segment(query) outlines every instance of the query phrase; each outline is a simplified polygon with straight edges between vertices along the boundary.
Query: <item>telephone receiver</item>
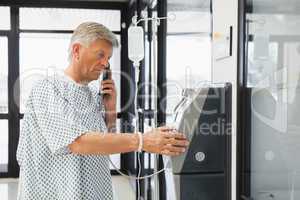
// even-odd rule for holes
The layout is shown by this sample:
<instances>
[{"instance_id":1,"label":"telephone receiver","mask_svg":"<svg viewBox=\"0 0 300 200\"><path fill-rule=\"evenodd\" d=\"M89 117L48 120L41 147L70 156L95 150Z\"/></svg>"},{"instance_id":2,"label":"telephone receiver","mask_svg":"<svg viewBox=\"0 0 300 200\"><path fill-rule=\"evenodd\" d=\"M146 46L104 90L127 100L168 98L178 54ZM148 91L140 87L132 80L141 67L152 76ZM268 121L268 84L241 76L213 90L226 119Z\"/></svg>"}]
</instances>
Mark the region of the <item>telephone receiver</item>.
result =
<instances>
[{"instance_id":1,"label":"telephone receiver","mask_svg":"<svg viewBox=\"0 0 300 200\"><path fill-rule=\"evenodd\" d=\"M102 81L111 79L111 74L110 63L108 63L108 64L105 68L103 72L102 79ZM110 94L103 94L103 97L105 97L109 95Z\"/></svg>"},{"instance_id":2,"label":"telephone receiver","mask_svg":"<svg viewBox=\"0 0 300 200\"><path fill-rule=\"evenodd\" d=\"M111 74L110 63L108 63L108 64L105 68L103 73L102 80L106 80L111 79Z\"/></svg>"}]
</instances>

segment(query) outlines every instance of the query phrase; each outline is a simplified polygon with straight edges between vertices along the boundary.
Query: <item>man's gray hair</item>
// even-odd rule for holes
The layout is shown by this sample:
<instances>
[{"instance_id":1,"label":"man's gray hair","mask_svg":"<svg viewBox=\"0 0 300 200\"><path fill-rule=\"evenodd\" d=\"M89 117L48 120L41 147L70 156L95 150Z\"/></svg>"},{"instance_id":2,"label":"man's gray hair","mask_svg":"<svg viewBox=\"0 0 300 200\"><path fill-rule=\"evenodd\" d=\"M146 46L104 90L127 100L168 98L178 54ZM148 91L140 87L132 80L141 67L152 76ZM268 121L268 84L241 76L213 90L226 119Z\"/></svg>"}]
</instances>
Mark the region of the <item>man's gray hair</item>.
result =
<instances>
[{"instance_id":1,"label":"man's gray hair","mask_svg":"<svg viewBox=\"0 0 300 200\"><path fill-rule=\"evenodd\" d=\"M87 47L94 41L98 39L103 39L109 42L113 47L117 47L119 46L118 41L114 33L108 29L108 28L101 24L94 22L85 22L81 24L74 30L74 31L71 38L68 51L69 55L68 56L69 61L73 60L72 59L72 45L75 43L79 43L86 47Z\"/></svg>"}]
</instances>

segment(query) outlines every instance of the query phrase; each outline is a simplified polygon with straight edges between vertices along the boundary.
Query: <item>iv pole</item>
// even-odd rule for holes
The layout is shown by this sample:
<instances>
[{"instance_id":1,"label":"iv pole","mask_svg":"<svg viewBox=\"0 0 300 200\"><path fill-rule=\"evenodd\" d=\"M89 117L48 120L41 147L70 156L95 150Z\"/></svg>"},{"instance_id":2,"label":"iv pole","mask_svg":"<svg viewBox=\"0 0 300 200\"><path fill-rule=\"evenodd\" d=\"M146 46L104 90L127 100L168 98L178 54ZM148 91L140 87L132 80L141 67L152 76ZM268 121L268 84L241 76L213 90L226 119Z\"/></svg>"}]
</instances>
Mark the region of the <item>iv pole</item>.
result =
<instances>
[{"instance_id":1,"label":"iv pole","mask_svg":"<svg viewBox=\"0 0 300 200\"><path fill-rule=\"evenodd\" d=\"M153 128L157 128L157 121L158 123L157 116L158 111L157 102L158 89L157 84L157 69L158 65L157 60L157 28L160 24L160 20L164 20L172 17L161 17L143 18L138 20L136 15L131 19L135 27L138 23L142 21L147 21L151 20L153 24L152 26L152 30L153 52L153 66L151 66L152 80L151 87L154 86L153 95L154 98L152 102L153 102L153 116L154 114L153 121ZM154 200L159 200L159 183L158 176L154 176ZM138 93L136 91L135 98L135 106L136 104L135 113L135 130L138 130L139 124L138 114L139 112L137 102L137 95ZM158 163L159 155L155 153L154 166L154 174L158 173ZM139 77L139 67L138 63L134 63L136 79ZM136 82L136 89L138 88L137 81ZM175 17L174 15L174 19L172 16L174 21ZM140 176L140 171L139 174Z\"/></svg>"},{"instance_id":2,"label":"iv pole","mask_svg":"<svg viewBox=\"0 0 300 200\"><path fill-rule=\"evenodd\" d=\"M151 86L154 86L153 95L153 111L154 109L153 116L153 125L155 129L157 126L157 112L158 114L157 107L157 94L158 96L157 87L158 89L157 84L157 39L156 35L158 23L157 24L157 20L153 20L155 21L152 21L152 30L153 58L153 66L151 67L152 71L152 81ZM159 200L159 183L158 176L154 176L154 200ZM154 172L155 174L158 170L158 163L159 155L157 154L155 154L154 161Z\"/></svg>"}]
</instances>

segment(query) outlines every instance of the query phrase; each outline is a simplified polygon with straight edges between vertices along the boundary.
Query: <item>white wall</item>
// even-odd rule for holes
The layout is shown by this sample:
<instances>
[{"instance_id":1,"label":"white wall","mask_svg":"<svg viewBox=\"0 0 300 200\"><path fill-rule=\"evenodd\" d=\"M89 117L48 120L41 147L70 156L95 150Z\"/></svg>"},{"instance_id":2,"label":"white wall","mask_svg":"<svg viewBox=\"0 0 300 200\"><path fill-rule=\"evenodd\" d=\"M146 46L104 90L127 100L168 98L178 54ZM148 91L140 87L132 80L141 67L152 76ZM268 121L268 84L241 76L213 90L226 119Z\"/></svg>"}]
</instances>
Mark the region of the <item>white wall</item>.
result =
<instances>
[{"instance_id":1,"label":"white wall","mask_svg":"<svg viewBox=\"0 0 300 200\"><path fill-rule=\"evenodd\" d=\"M213 43L214 47L213 49L212 74L212 78L213 82L231 82L233 87L232 92L233 96L232 97L232 139L232 200L236 200L236 133L236 101L237 93L236 95L237 77L237 40L238 32L237 34L238 24L238 0L233 0L229 1L225 0L213 0L213 30L214 36ZM220 56L220 52L217 52L217 48L225 47L226 44L222 38L229 30L230 26L234 27L233 28L233 46L232 56L230 57L218 60L216 59Z\"/></svg>"}]
</instances>

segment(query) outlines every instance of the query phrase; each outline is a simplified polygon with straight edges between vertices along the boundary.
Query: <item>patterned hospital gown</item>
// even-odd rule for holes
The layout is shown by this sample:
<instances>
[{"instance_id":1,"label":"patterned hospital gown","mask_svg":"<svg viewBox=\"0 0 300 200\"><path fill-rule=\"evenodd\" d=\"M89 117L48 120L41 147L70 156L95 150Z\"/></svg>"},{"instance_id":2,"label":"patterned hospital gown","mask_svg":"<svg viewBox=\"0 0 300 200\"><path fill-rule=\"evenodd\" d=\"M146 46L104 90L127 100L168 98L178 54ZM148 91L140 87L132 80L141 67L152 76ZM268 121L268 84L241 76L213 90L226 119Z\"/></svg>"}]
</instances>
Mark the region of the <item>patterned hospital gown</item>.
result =
<instances>
[{"instance_id":1,"label":"patterned hospital gown","mask_svg":"<svg viewBox=\"0 0 300 200\"><path fill-rule=\"evenodd\" d=\"M18 200L109 200L113 199L112 184L108 160L108 156L84 156L72 154L69 150L67 146L72 143L75 139L84 133L91 131L97 131L102 135L107 129L104 120L104 109L102 105L100 96L97 94L97 90L89 85L79 85L65 75L63 76L54 75L40 81L33 87L27 103L27 111L25 112L17 153L17 159L20 166L20 176Z\"/></svg>"}]
</instances>

